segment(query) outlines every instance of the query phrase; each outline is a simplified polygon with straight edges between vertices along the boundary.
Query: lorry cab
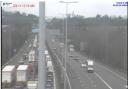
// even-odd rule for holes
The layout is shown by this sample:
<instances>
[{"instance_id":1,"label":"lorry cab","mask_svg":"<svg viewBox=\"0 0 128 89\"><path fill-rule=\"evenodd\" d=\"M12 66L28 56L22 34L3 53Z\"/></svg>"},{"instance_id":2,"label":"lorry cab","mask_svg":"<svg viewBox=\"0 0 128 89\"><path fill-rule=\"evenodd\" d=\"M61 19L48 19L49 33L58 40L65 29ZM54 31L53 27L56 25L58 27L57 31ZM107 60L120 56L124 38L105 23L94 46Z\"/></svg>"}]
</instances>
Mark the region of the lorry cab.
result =
<instances>
[{"instance_id":1,"label":"lorry cab","mask_svg":"<svg viewBox=\"0 0 128 89\"><path fill-rule=\"evenodd\" d=\"M91 60L87 60L87 72L89 73L93 73L94 71L94 62Z\"/></svg>"}]
</instances>

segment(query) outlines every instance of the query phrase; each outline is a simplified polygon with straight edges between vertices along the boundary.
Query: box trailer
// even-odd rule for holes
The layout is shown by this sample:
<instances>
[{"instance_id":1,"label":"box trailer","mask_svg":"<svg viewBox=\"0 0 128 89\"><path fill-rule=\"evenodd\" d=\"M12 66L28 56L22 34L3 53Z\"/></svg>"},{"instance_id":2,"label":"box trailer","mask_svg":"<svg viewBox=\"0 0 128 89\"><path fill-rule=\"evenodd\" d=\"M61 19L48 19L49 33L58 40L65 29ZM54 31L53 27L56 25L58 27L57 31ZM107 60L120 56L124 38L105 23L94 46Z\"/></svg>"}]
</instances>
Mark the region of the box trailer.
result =
<instances>
[{"instance_id":1,"label":"box trailer","mask_svg":"<svg viewBox=\"0 0 128 89\"><path fill-rule=\"evenodd\" d=\"M53 72L53 68L52 61L47 61L47 71L49 72Z\"/></svg>"},{"instance_id":2,"label":"box trailer","mask_svg":"<svg viewBox=\"0 0 128 89\"><path fill-rule=\"evenodd\" d=\"M11 87L15 81L16 77L16 69L15 65L9 65L5 66L2 70L2 87Z\"/></svg>"},{"instance_id":3,"label":"box trailer","mask_svg":"<svg viewBox=\"0 0 128 89\"><path fill-rule=\"evenodd\" d=\"M28 55L28 61L31 62L35 61L36 57L36 53L35 50L31 50Z\"/></svg>"},{"instance_id":4,"label":"box trailer","mask_svg":"<svg viewBox=\"0 0 128 89\"><path fill-rule=\"evenodd\" d=\"M30 77L29 72L28 65L19 65L16 71L16 85L19 86L25 86L27 81L28 81L29 77Z\"/></svg>"},{"instance_id":5,"label":"box trailer","mask_svg":"<svg viewBox=\"0 0 128 89\"><path fill-rule=\"evenodd\" d=\"M47 49L46 51L45 49L45 55L48 55L49 54Z\"/></svg>"}]
</instances>

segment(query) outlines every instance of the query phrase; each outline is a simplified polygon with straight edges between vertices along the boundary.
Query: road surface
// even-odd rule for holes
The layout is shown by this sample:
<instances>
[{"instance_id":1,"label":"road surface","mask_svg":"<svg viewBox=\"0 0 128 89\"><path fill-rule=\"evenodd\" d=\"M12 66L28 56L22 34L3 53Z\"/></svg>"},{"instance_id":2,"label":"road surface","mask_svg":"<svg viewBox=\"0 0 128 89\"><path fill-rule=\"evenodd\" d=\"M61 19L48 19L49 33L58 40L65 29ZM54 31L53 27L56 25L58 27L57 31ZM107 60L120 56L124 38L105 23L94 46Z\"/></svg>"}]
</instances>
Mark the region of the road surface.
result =
<instances>
[{"instance_id":1,"label":"road surface","mask_svg":"<svg viewBox=\"0 0 128 89\"><path fill-rule=\"evenodd\" d=\"M67 56L67 73L70 83L71 89L126 89L125 87L127 83L126 79L123 77L112 71L104 66L99 64L95 62L94 65L94 71L95 69L94 73L87 73L86 68L81 68L81 62L87 59L85 58L87 57L85 57L80 54L76 52L72 52L72 54L80 58L80 60L78 61L74 60ZM62 63L62 57L65 58L64 57L64 49L62 49L62 53L60 51L59 42L53 42L50 40L49 39L48 43L50 46L50 48L58 48L54 52L55 55L58 56L59 59ZM66 53L69 54L69 52ZM63 54L62 56L61 55L62 54Z\"/></svg>"}]
</instances>

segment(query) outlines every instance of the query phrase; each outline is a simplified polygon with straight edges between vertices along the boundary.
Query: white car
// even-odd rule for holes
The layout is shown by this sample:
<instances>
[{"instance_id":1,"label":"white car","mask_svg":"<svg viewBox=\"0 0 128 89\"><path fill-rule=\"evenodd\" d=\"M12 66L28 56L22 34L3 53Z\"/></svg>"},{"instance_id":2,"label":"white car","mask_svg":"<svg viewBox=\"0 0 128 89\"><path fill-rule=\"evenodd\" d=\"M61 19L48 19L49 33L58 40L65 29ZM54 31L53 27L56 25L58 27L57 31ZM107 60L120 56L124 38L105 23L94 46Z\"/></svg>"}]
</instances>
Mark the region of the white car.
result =
<instances>
[{"instance_id":1,"label":"white car","mask_svg":"<svg viewBox=\"0 0 128 89\"><path fill-rule=\"evenodd\" d=\"M87 67L86 63L82 63L81 66L83 68Z\"/></svg>"}]
</instances>

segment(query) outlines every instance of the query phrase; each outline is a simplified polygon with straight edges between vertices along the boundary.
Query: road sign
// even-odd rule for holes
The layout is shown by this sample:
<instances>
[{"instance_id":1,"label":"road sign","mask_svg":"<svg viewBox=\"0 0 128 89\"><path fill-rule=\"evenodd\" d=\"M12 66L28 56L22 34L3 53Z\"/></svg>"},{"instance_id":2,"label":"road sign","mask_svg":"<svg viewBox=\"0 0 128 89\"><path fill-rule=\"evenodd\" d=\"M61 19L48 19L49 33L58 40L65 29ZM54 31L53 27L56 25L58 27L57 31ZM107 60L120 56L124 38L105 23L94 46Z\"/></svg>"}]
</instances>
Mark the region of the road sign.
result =
<instances>
[{"instance_id":1,"label":"road sign","mask_svg":"<svg viewBox=\"0 0 128 89\"><path fill-rule=\"evenodd\" d=\"M39 29L32 29L32 32L35 33L39 33Z\"/></svg>"}]
</instances>

